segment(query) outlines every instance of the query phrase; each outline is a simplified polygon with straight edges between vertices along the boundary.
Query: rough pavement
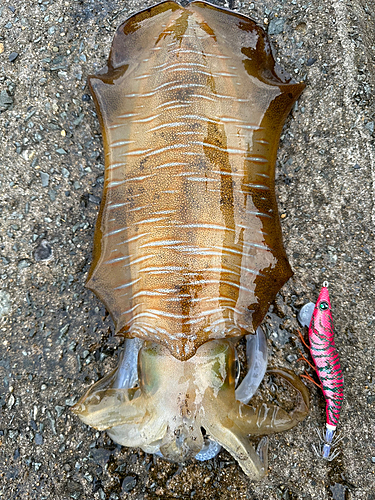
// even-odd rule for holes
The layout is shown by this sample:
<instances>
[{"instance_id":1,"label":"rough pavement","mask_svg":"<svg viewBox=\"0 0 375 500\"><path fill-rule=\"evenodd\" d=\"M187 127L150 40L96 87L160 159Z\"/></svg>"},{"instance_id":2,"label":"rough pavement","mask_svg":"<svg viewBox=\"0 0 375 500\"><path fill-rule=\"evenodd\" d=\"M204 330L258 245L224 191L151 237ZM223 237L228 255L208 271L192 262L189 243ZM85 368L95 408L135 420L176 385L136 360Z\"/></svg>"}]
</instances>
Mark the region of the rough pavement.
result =
<instances>
[{"instance_id":1,"label":"rough pavement","mask_svg":"<svg viewBox=\"0 0 375 500\"><path fill-rule=\"evenodd\" d=\"M270 437L269 474L261 483L251 483L226 451L210 462L191 462L179 467L133 449L120 449L105 435L83 425L68 410L85 389L115 365L120 340L113 337L113 325L102 304L83 286L91 258L93 231L102 191L104 159L98 120L86 84L86 76L104 65L116 27L131 14L154 3L143 0L120 1L4 0L0 6L0 128L1 132L0 269L0 499L155 499L159 498L230 499L333 499L375 499L375 437L374 304L375 152L374 148L375 20L374 6L370 0L306 0L212 1L251 16L268 30L280 63L299 80L306 80L307 87L288 120L282 136L277 163L277 191L285 244L295 275L283 289L266 319L272 365L289 367L301 373L306 367L296 360L302 347L296 336L296 314L302 304L317 297L322 280L329 280L336 331L336 340L345 376L345 399L340 426L343 434L338 458L328 463L318 460L311 449L317 439L315 428L324 424L324 403L320 392L311 386L311 416L293 430ZM263 393L276 388L266 379Z\"/></svg>"}]
</instances>

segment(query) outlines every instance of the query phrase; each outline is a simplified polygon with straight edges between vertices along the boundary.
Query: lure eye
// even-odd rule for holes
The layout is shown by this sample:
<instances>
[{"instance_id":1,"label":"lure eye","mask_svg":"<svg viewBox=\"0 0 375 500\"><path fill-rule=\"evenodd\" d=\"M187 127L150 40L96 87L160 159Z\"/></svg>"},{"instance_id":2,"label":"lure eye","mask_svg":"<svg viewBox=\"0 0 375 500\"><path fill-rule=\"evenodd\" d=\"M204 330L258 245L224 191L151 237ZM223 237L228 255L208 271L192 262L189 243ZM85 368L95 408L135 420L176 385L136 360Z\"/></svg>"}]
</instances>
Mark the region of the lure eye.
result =
<instances>
[{"instance_id":1,"label":"lure eye","mask_svg":"<svg viewBox=\"0 0 375 500\"><path fill-rule=\"evenodd\" d=\"M327 310L329 307L328 303L325 301L321 302L319 305L319 309L322 310Z\"/></svg>"}]
</instances>

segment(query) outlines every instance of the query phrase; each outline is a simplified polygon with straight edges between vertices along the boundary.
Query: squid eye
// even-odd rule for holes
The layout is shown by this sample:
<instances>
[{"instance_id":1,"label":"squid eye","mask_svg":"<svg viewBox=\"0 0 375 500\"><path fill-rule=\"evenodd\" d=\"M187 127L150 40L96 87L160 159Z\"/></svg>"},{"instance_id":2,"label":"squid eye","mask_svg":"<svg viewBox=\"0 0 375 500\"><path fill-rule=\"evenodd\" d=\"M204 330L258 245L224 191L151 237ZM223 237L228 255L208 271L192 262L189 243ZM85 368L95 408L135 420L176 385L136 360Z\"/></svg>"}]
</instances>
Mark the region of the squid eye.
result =
<instances>
[{"instance_id":1,"label":"squid eye","mask_svg":"<svg viewBox=\"0 0 375 500\"><path fill-rule=\"evenodd\" d=\"M329 309L329 306L327 302L325 301L321 302L319 305L319 309L321 310L325 310Z\"/></svg>"}]
</instances>

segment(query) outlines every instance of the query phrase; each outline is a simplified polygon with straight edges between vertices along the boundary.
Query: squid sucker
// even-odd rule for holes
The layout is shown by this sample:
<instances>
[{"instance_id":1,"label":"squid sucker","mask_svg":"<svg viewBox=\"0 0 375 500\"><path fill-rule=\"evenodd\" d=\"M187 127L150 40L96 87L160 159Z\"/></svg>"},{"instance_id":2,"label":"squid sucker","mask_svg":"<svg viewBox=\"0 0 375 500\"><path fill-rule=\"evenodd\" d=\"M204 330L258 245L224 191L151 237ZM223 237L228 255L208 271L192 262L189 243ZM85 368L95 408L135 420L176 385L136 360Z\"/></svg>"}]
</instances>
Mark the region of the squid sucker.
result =
<instances>
[{"instance_id":1,"label":"squid sucker","mask_svg":"<svg viewBox=\"0 0 375 500\"><path fill-rule=\"evenodd\" d=\"M86 286L104 302L114 321L117 334L127 337L118 367L89 389L73 409L83 422L107 433L114 441L179 463L194 457L201 461L214 457L224 446L251 479L259 479L267 473L267 438L262 438L256 451L248 436L262 436L292 428L308 414L308 391L298 376L278 367L269 372L286 380L296 391L295 408L289 412L265 401L256 408L248 404L266 371L268 345L259 326L278 291L292 275L283 245L274 186L274 170L279 139L285 119L304 88L275 63L267 35L254 21L240 14L196 0L185 7L168 0L130 17L116 31L107 64L97 75L88 77L101 125L105 152L105 186L95 232L93 259ZM236 389L236 344L243 335L248 336L247 352L249 372Z\"/></svg>"}]
</instances>

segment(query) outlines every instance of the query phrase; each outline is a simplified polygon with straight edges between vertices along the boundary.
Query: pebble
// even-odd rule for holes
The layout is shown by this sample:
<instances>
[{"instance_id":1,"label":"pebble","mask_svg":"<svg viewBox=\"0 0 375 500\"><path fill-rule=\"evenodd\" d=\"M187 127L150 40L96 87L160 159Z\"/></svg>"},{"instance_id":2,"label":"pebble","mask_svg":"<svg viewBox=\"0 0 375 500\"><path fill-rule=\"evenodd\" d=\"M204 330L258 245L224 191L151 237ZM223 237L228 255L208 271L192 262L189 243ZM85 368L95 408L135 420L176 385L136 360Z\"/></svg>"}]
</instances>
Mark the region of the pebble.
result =
<instances>
[{"instance_id":1,"label":"pebble","mask_svg":"<svg viewBox=\"0 0 375 500\"><path fill-rule=\"evenodd\" d=\"M21 270L30 267L32 263L27 259L23 259L19 261L17 265L18 269Z\"/></svg>"},{"instance_id":2,"label":"pebble","mask_svg":"<svg viewBox=\"0 0 375 500\"><path fill-rule=\"evenodd\" d=\"M69 323L65 325L60 329L60 334L59 336L60 338L68 332L70 325Z\"/></svg>"},{"instance_id":3,"label":"pebble","mask_svg":"<svg viewBox=\"0 0 375 500\"><path fill-rule=\"evenodd\" d=\"M365 128L370 131L371 135L374 131L374 122L372 121L367 123L366 122Z\"/></svg>"},{"instance_id":4,"label":"pebble","mask_svg":"<svg viewBox=\"0 0 375 500\"><path fill-rule=\"evenodd\" d=\"M271 35L277 35L282 33L284 29L284 19L282 18L275 18L270 21L268 29L268 33Z\"/></svg>"},{"instance_id":5,"label":"pebble","mask_svg":"<svg viewBox=\"0 0 375 500\"><path fill-rule=\"evenodd\" d=\"M98 197L94 195L91 195L91 193L88 197L89 202L96 204L100 204L101 199Z\"/></svg>"},{"instance_id":6,"label":"pebble","mask_svg":"<svg viewBox=\"0 0 375 500\"><path fill-rule=\"evenodd\" d=\"M35 436L34 441L35 439L35 444L38 445L42 445L43 443L43 437L40 433L36 433Z\"/></svg>"},{"instance_id":7,"label":"pebble","mask_svg":"<svg viewBox=\"0 0 375 500\"><path fill-rule=\"evenodd\" d=\"M290 363L291 363L297 360L297 355L295 354L288 354L290 355L286 356L286 360Z\"/></svg>"},{"instance_id":8,"label":"pebble","mask_svg":"<svg viewBox=\"0 0 375 500\"><path fill-rule=\"evenodd\" d=\"M11 308L11 304L10 295L7 291L3 290L0 290L0 317L5 316L10 313Z\"/></svg>"},{"instance_id":9,"label":"pebble","mask_svg":"<svg viewBox=\"0 0 375 500\"><path fill-rule=\"evenodd\" d=\"M10 396L11 397L9 397L7 405L10 410L13 406L15 402L15 398L12 392Z\"/></svg>"},{"instance_id":10,"label":"pebble","mask_svg":"<svg viewBox=\"0 0 375 500\"><path fill-rule=\"evenodd\" d=\"M56 199L56 194L57 194L55 190L51 189L50 189L48 193L49 196L51 201L54 202Z\"/></svg>"},{"instance_id":11,"label":"pebble","mask_svg":"<svg viewBox=\"0 0 375 500\"><path fill-rule=\"evenodd\" d=\"M318 60L315 58L309 58L306 63L307 66L311 66Z\"/></svg>"},{"instance_id":12,"label":"pebble","mask_svg":"<svg viewBox=\"0 0 375 500\"><path fill-rule=\"evenodd\" d=\"M38 247L35 249L34 253L34 257L35 261L39 262L40 261L47 261L51 259L53 254L52 252L52 248L51 247L46 240L42 240Z\"/></svg>"},{"instance_id":13,"label":"pebble","mask_svg":"<svg viewBox=\"0 0 375 500\"><path fill-rule=\"evenodd\" d=\"M8 58L10 62L14 62L17 58L19 55L19 53L17 52L11 52L9 56L8 57Z\"/></svg>"},{"instance_id":14,"label":"pebble","mask_svg":"<svg viewBox=\"0 0 375 500\"><path fill-rule=\"evenodd\" d=\"M42 187L48 187L50 178L49 174L41 171L40 174L42 185Z\"/></svg>"},{"instance_id":15,"label":"pebble","mask_svg":"<svg viewBox=\"0 0 375 500\"><path fill-rule=\"evenodd\" d=\"M125 477L122 483L122 492L127 493L128 493L134 489L137 483L137 480L135 476L129 476Z\"/></svg>"},{"instance_id":16,"label":"pebble","mask_svg":"<svg viewBox=\"0 0 375 500\"><path fill-rule=\"evenodd\" d=\"M8 94L7 90L3 89L0 93L0 112L4 111L10 108L13 104L13 98Z\"/></svg>"},{"instance_id":17,"label":"pebble","mask_svg":"<svg viewBox=\"0 0 375 500\"><path fill-rule=\"evenodd\" d=\"M332 493L333 499L334 500L345 500L347 496L346 493L347 487L339 483L336 483L332 486L330 486L330 489Z\"/></svg>"},{"instance_id":18,"label":"pebble","mask_svg":"<svg viewBox=\"0 0 375 500\"><path fill-rule=\"evenodd\" d=\"M64 406L56 405L55 408L57 418L59 418L63 413L65 409L65 407Z\"/></svg>"}]
</instances>

